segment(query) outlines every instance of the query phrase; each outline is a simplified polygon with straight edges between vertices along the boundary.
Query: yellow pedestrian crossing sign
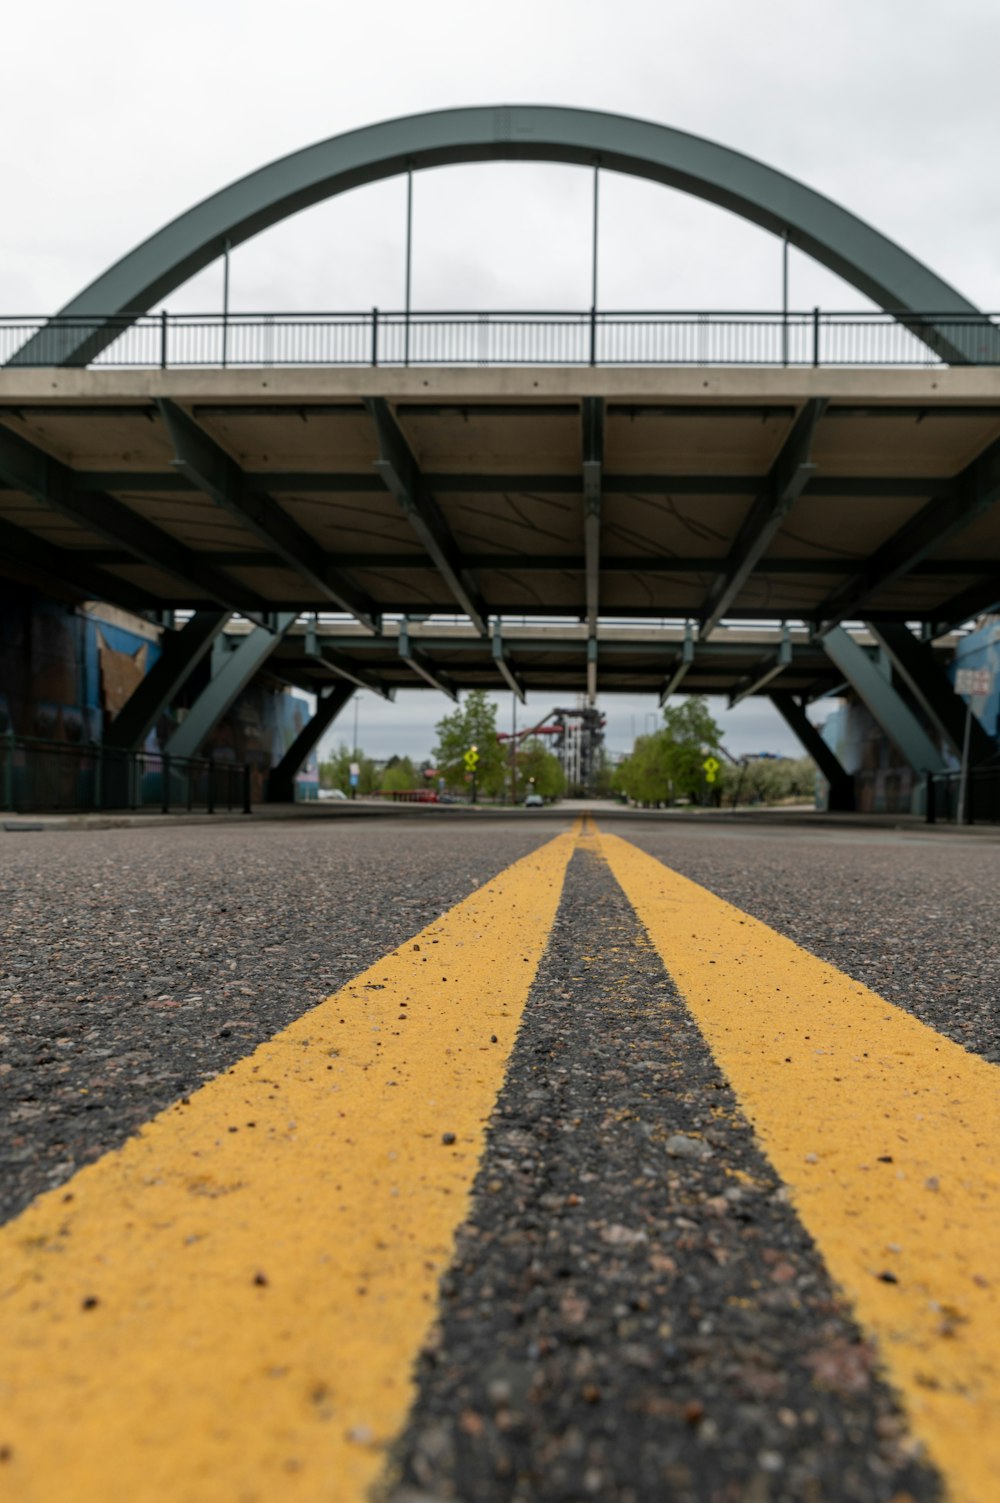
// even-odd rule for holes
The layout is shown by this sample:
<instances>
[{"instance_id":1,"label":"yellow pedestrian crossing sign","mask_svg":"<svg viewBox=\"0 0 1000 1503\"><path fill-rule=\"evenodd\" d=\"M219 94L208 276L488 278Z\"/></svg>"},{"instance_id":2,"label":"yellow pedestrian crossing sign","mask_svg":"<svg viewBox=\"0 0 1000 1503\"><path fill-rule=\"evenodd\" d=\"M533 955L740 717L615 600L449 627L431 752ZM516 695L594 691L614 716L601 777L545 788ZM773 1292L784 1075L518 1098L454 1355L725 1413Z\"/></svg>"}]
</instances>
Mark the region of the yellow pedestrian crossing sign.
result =
<instances>
[{"instance_id":1,"label":"yellow pedestrian crossing sign","mask_svg":"<svg viewBox=\"0 0 1000 1503\"><path fill-rule=\"evenodd\" d=\"M473 746L464 753L464 763L466 770L471 773L475 771L479 761L479 755L477 747Z\"/></svg>"},{"instance_id":2,"label":"yellow pedestrian crossing sign","mask_svg":"<svg viewBox=\"0 0 1000 1503\"><path fill-rule=\"evenodd\" d=\"M703 763L703 770L705 774L706 782L710 784L715 782L721 764L715 757L710 755Z\"/></svg>"}]
</instances>

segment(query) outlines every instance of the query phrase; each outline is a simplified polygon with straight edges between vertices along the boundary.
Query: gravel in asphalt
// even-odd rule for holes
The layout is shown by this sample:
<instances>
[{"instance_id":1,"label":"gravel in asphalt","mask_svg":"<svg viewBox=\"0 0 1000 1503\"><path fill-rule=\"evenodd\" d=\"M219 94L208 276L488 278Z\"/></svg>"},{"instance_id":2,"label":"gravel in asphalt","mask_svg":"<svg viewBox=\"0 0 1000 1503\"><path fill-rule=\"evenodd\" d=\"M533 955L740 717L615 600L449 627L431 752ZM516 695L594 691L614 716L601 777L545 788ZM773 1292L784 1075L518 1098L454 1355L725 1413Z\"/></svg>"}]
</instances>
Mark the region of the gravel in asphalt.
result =
<instances>
[{"instance_id":1,"label":"gravel in asphalt","mask_svg":"<svg viewBox=\"0 0 1000 1503\"><path fill-rule=\"evenodd\" d=\"M8 1219L40 1192L64 1181L78 1167L117 1145L159 1110L227 1067L548 836L566 827L565 819L537 825L459 823L429 831L410 821L267 825L0 834L0 1219Z\"/></svg>"},{"instance_id":2,"label":"gravel in asphalt","mask_svg":"<svg viewBox=\"0 0 1000 1503\"><path fill-rule=\"evenodd\" d=\"M396 1453L390 1502L571 1503L591 1497L614 1503L732 1503L828 1503L939 1498L938 1478L918 1461L893 1398L878 1377L874 1351L859 1333L626 899L597 855L575 855L556 926L526 1010L475 1187L473 1211L460 1232L453 1266L443 1283L441 1318L419 1360L419 1399Z\"/></svg>"},{"instance_id":3,"label":"gravel in asphalt","mask_svg":"<svg viewBox=\"0 0 1000 1503\"><path fill-rule=\"evenodd\" d=\"M923 841L879 831L786 832L776 829L688 828L675 824L649 825L601 817L601 829L615 831L677 871L773 927L950 1038L993 1063L1000 1063L1000 925L997 921L997 895L1000 890L1000 845L937 836Z\"/></svg>"}]
</instances>

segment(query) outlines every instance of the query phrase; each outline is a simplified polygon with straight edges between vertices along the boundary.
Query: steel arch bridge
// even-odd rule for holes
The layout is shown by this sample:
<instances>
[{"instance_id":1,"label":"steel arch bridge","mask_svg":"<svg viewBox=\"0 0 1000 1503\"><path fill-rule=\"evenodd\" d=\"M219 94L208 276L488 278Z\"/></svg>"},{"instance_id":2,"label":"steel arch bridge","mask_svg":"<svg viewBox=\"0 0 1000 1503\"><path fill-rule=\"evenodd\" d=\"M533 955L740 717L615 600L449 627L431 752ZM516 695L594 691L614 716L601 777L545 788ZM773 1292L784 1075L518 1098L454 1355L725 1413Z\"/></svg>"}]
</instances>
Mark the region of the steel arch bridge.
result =
<instances>
[{"instance_id":1,"label":"steel arch bridge","mask_svg":"<svg viewBox=\"0 0 1000 1503\"><path fill-rule=\"evenodd\" d=\"M429 686L444 692L508 685L515 693L690 692L769 696L847 803L852 781L811 727L804 708L811 698L848 684L916 772L939 770L943 742L960 743L967 718L928 640L1000 602L1000 332L991 319L899 246L810 188L740 153L656 124L568 108L515 106L441 111L370 126L287 156L223 189L150 237L82 291L0 369L0 573L127 609L195 613L112 725L110 744L136 745L237 612L245 618L232 651L173 736L172 754L193 755L249 678L263 670L317 694L318 712L275 775L284 790L296 768L357 687L390 697L400 688ZM784 237L872 298L929 347L926 367L917 369L467 368L83 369L148 309L229 248L311 204L372 181L453 162L555 161L632 174L700 196ZM975 759L993 754L984 731Z\"/></svg>"},{"instance_id":2,"label":"steel arch bridge","mask_svg":"<svg viewBox=\"0 0 1000 1503\"><path fill-rule=\"evenodd\" d=\"M983 361L985 328L988 359L1000 354L996 331L969 301L917 259L844 208L787 175L730 148L660 124L607 113L565 107L516 105L451 109L400 118L339 135L283 157L227 186L174 220L115 263L60 310L56 320L74 320L74 327L54 327L39 335L51 364L85 364L121 334L122 328L223 254L283 219L348 190L408 172L461 163L519 161L595 166L652 181L692 194L784 237L904 322L908 313L922 315L914 331L942 358L959 363ZM34 340L11 363L38 363ZM947 322L949 316L973 321L965 330Z\"/></svg>"}]
</instances>

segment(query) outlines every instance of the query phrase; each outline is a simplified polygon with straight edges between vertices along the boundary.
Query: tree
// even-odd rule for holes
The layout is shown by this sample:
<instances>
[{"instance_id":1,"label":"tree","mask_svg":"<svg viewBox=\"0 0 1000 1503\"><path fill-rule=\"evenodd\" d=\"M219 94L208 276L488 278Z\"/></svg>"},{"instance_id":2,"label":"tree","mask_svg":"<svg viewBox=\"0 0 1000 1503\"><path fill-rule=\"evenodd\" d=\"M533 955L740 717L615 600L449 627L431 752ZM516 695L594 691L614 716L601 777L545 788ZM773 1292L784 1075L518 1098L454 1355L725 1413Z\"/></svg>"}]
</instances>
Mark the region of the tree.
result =
<instances>
[{"instance_id":1,"label":"tree","mask_svg":"<svg viewBox=\"0 0 1000 1503\"><path fill-rule=\"evenodd\" d=\"M383 791L406 791L415 789L421 781L410 758L393 756L381 774L381 787Z\"/></svg>"},{"instance_id":2,"label":"tree","mask_svg":"<svg viewBox=\"0 0 1000 1503\"><path fill-rule=\"evenodd\" d=\"M712 718L704 696L690 696L679 706L666 706L663 711L664 728L652 735L637 738L631 753L616 770L614 786L638 803L661 803L683 798L697 799L706 791L704 763L708 754L719 749L722 737L720 728Z\"/></svg>"},{"instance_id":3,"label":"tree","mask_svg":"<svg viewBox=\"0 0 1000 1503\"><path fill-rule=\"evenodd\" d=\"M319 763L320 788L339 788L347 794L350 790L350 766L353 761L359 764L358 793L365 794L374 791L377 785L376 773L373 761L360 750L349 748L345 743L341 743L332 757Z\"/></svg>"},{"instance_id":4,"label":"tree","mask_svg":"<svg viewBox=\"0 0 1000 1503\"><path fill-rule=\"evenodd\" d=\"M538 737L531 737L522 742L517 753L517 780L519 795L522 799L530 792L538 793L547 799L558 798L565 790L565 775L559 759L551 753Z\"/></svg>"},{"instance_id":5,"label":"tree","mask_svg":"<svg viewBox=\"0 0 1000 1503\"><path fill-rule=\"evenodd\" d=\"M464 791L467 785L464 755L475 746L479 758L476 773L478 793L494 798L502 792L505 779L505 751L497 739L496 724L497 708L483 689L470 692L451 714L444 717L436 726L438 743L432 754L436 766L449 788Z\"/></svg>"}]
</instances>

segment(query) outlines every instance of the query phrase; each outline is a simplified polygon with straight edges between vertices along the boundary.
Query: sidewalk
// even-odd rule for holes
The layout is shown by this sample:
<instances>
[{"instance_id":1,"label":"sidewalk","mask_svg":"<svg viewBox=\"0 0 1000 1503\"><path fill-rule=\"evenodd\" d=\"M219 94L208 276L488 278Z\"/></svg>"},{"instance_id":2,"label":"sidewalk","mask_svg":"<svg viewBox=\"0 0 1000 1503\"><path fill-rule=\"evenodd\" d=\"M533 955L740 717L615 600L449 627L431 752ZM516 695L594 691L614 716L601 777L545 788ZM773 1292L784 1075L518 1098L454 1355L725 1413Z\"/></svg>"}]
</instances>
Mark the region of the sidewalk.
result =
<instances>
[{"instance_id":1,"label":"sidewalk","mask_svg":"<svg viewBox=\"0 0 1000 1503\"><path fill-rule=\"evenodd\" d=\"M784 808L752 808L732 810L631 808L611 800L567 799L541 810L527 810L520 806L416 804L361 799L347 802L310 801L291 804L261 804L250 813L177 810L164 815L157 811L115 811L88 813L0 813L0 833L146 828L153 829L173 828L183 825L247 825L288 821L338 821L362 819L517 820L533 823L555 819L567 820L585 812L602 821L719 826L800 830L885 830L930 839L945 835L1000 843L1000 824L957 825L941 822L929 826L921 815L870 813L830 813L803 806Z\"/></svg>"}]
</instances>

